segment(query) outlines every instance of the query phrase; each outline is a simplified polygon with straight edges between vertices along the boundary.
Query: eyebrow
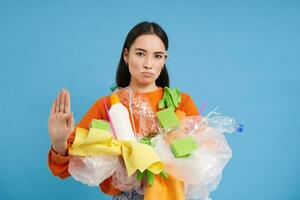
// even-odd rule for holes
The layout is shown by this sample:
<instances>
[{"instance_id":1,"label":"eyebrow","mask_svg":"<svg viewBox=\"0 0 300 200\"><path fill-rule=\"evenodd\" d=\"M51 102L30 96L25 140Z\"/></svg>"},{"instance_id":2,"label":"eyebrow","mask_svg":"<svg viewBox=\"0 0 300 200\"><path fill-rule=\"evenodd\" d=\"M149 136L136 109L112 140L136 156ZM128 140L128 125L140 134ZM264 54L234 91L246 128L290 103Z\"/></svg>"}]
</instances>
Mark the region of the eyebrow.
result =
<instances>
[{"instance_id":1,"label":"eyebrow","mask_svg":"<svg viewBox=\"0 0 300 200\"><path fill-rule=\"evenodd\" d=\"M147 51L141 48L135 48L136 51L148 52ZM154 52L154 54L164 54L166 53L161 51L158 51Z\"/></svg>"}]
</instances>

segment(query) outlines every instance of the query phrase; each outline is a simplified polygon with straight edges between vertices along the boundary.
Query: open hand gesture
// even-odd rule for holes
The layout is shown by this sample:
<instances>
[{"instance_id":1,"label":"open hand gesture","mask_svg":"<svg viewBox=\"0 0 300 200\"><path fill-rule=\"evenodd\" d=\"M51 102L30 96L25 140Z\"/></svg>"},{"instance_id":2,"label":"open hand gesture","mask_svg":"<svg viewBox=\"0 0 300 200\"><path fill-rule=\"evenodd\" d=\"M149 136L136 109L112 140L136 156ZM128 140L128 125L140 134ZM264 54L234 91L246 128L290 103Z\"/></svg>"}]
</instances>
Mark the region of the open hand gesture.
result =
<instances>
[{"instance_id":1,"label":"open hand gesture","mask_svg":"<svg viewBox=\"0 0 300 200\"><path fill-rule=\"evenodd\" d=\"M49 134L51 141L52 146L55 151L61 154L65 155L67 151L67 140L74 129L74 119L73 114L74 113L70 112L71 107L70 100L70 93L65 89L63 89L54 101L52 105L50 114L48 122L48 128Z\"/></svg>"}]
</instances>

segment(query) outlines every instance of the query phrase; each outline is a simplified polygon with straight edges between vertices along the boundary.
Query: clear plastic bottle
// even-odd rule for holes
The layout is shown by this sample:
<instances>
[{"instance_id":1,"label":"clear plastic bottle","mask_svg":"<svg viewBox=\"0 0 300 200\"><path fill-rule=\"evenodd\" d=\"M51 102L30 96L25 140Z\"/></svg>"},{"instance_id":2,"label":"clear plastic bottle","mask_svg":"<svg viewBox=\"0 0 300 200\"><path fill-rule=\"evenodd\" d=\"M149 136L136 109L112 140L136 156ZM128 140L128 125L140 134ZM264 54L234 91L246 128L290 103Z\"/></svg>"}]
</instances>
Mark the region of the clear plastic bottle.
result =
<instances>
[{"instance_id":1,"label":"clear plastic bottle","mask_svg":"<svg viewBox=\"0 0 300 200\"><path fill-rule=\"evenodd\" d=\"M243 125L238 123L232 118L228 116L216 115L218 116L208 117L207 121L209 126L218 130L223 133L227 133L242 132L243 130Z\"/></svg>"}]
</instances>

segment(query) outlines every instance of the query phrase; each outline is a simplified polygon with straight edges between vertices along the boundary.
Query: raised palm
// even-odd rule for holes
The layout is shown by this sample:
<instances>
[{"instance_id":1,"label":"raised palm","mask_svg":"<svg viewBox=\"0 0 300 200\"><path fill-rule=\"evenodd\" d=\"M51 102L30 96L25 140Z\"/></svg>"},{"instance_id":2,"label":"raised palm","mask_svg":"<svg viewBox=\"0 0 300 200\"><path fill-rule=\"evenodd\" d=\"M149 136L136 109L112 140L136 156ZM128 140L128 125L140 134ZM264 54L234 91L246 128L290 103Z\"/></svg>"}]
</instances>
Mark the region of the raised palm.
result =
<instances>
[{"instance_id":1,"label":"raised palm","mask_svg":"<svg viewBox=\"0 0 300 200\"><path fill-rule=\"evenodd\" d=\"M63 89L54 101L52 105L49 117L48 124L48 128L49 134L51 141L52 146L57 150L61 150L65 146L66 148L66 142L68 138L74 129L74 120L73 113L69 111L71 107L70 100L70 96L69 92L65 89Z\"/></svg>"}]
</instances>

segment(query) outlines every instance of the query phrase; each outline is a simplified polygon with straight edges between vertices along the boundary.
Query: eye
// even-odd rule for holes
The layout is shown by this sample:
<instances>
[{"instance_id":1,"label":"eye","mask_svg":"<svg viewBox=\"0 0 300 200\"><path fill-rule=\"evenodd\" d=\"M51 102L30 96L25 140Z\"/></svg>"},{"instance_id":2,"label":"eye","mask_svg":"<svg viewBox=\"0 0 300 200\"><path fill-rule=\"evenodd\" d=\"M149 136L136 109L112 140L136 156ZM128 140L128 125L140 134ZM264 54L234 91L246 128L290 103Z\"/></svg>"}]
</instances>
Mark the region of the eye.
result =
<instances>
[{"instance_id":1,"label":"eye","mask_svg":"<svg viewBox=\"0 0 300 200\"><path fill-rule=\"evenodd\" d=\"M163 57L161 54L158 54L154 55L155 58L160 59Z\"/></svg>"},{"instance_id":2,"label":"eye","mask_svg":"<svg viewBox=\"0 0 300 200\"><path fill-rule=\"evenodd\" d=\"M141 57L146 55L142 52L136 52L136 55Z\"/></svg>"}]
</instances>

